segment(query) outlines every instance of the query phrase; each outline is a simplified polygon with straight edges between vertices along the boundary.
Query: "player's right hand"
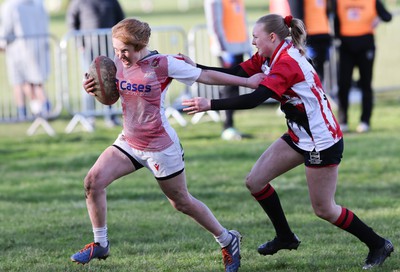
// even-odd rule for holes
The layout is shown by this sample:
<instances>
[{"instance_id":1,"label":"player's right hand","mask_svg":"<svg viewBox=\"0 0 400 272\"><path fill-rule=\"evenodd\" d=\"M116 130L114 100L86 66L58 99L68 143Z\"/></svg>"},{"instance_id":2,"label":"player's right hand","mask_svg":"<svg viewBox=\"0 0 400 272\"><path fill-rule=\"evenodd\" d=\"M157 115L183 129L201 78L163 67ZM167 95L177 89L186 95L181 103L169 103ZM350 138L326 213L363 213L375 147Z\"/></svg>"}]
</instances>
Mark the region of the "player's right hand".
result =
<instances>
[{"instance_id":1,"label":"player's right hand","mask_svg":"<svg viewBox=\"0 0 400 272\"><path fill-rule=\"evenodd\" d=\"M95 83L94 78L90 77L88 73L85 73L85 79L83 81L83 87L88 94L94 96L96 95L92 92L95 90Z\"/></svg>"}]
</instances>

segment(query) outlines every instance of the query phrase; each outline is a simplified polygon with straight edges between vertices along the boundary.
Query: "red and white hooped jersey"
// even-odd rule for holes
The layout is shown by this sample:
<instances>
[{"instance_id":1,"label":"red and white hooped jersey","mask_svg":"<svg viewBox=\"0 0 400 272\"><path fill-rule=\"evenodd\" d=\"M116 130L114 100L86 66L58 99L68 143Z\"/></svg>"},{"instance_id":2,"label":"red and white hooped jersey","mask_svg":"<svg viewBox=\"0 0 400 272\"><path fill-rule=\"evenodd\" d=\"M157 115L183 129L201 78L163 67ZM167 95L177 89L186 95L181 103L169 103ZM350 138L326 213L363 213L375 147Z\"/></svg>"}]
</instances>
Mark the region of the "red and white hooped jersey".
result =
<instances>
[{"instance_id":1,"label":"red and white hooped jersey","mask_svg":"<svg viewBox=\"0 0 400 272\"><path fill-rule=\"evenodd\" d=\"M281 103L281 110L285 113L287 121L288 131L294 143L300 148L307 151L314 150L319 151L327 149L340 140L343 136L341 129L333 113L328 100L316 72L305 56L302 56L290 41L284 40L275 51L271 59L268 60L257 53L240 65L250 76L256 73L263 72L267 75L260 84L266 86L274 92L273 98Z\"/></svg>"},{"instance_id":2,"label":"red and white hooped jersey","mask_svg":"<svg viewBox=\"0 0 400 272\"><path fill-rule=\"evenodd\" d=\"M173 56L159 54L155 51L129 68L124 68L121 61L117 58L114 59L117 69L117 83L123 110L123 133L127 142L132 147L139 150L156 152L161 151L171 146L173 142L179 141L178 137L174 129L170 125L165 115L164 103L167 90L172 80L175 79L187 85L191 85L200 77L201 70L180 60Z\"/></svg>"}]
</instances>

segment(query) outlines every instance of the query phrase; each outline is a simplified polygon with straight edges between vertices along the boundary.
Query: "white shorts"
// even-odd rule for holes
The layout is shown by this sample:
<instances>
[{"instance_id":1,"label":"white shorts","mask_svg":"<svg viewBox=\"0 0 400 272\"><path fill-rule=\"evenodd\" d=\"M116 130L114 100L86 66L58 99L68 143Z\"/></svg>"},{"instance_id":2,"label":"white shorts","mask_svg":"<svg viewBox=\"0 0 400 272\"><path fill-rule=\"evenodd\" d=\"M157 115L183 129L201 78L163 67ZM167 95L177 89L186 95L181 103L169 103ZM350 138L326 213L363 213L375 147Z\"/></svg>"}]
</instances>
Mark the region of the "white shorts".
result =
<instances>
[{"instance_id":1,"label":"white shorts","mask_svg":"<svg viewBox=\"0 0 400 272\"><path fill-rule=\"evenodd\" d=\"M9 81L13 85L18 85L26 83L39 84L45 83L49 75L50 69L50 62L49 58L50 54L48 50L49 45L48 44L47 37L43 38L18 38L7 46L6 57Z\"/></svg>"},{"instance_id":2,"label":"white shorts","mask_svg":"<svg viewBox=\"0 0 400 272\"><path fill-rule=\"evenodd\" d=\"M160 152L153 152L143 151L133 148L126 142L123 134L121 133L115 141L113 145L121 151L130 158L136 169L143 167L145 167L149 169L157 180L166 180L178 175L183 172L184 168L184 151L179 141L176 142L172 145L166 149Z\"/></svg>"}]
</instances>

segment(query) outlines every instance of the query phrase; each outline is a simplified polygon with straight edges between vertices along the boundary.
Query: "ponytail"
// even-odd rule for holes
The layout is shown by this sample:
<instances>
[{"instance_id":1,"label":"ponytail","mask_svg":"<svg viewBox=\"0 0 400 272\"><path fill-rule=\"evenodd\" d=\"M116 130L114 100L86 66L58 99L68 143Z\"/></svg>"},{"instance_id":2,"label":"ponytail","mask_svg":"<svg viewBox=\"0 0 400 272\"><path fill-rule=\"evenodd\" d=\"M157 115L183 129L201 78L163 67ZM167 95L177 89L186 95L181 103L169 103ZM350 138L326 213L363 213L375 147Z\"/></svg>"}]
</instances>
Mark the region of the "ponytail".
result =
<instances>
[{"instance_id":1,"label":"ponytail","mask_svg":"<svg viewBox=\"0 0 400 272\"><path fill-rule=\"evenodd\" d=\"M299 19L293 18L291 21L290 29L292 41L295 46L300 52L303 55L307 54L306 53L306 40L307 34L305 26L303 22Z\"/></svg>"}]
</instances>

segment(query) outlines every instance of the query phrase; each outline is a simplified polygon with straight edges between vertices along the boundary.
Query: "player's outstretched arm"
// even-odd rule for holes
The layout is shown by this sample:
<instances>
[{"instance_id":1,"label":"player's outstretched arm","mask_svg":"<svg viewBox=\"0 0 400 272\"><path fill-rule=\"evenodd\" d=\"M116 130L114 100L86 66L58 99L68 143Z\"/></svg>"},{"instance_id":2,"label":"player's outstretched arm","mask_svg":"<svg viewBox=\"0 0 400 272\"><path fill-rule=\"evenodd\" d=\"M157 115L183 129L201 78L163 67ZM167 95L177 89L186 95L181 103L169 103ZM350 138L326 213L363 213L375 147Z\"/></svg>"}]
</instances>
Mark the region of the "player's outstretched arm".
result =
<instances>
[{"instance_id":1,"label":"player's outstretched arm","mask_svg":"<svg viewBox=\"0 0 400 272\"><path fill-rule=\"evenodd\" d=\"M216 99L210 100L205 98L197 97L190 99L183 100L182 105L188 107L182 110L188 113L188 114L192 114L204 111L211 110L223 110L232 109L236 110L245 109L250 109L255 107L261 104L266 100L273 96L274 92L270 89L260 84L257 89L250 93L245 94L224 99Z\"/></svg>"},{"instance_id":2,"label":"player's outstretched arm","mask_svg":"<svg viewBox=\"0 0 400 272\"><path fill-rule=\"evenodd\" d=\"M203 70L210 70L217 71L228 74L233 75L244 77L248 77L248 75L243 69L240 65L238 65L231 67L227 68L223 67L216 67L208 66L196 63L186 55L179 53L177 58L182 60L191 65L195 67L201 68Z\"/></svg>"},{"instance_id":3,"label":"player's outstretched arm","mask_svg":"<svg viewBox=\"0 0 400 272\"><path fill-rule=\"evenodd\" d=\"M213 85L233 85L246 87L256 89L261 81L264 79L265 75L261 73L256 74L248 78L246 77L240 77L227 74L211 70L202 70L202 71L197 81L204 84Z\"/></svg>"}]
</instances>

